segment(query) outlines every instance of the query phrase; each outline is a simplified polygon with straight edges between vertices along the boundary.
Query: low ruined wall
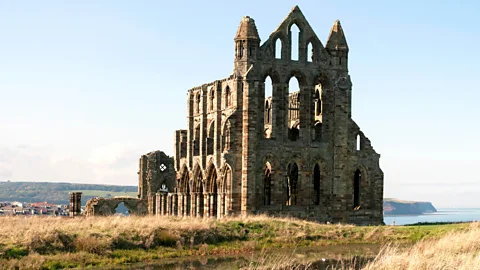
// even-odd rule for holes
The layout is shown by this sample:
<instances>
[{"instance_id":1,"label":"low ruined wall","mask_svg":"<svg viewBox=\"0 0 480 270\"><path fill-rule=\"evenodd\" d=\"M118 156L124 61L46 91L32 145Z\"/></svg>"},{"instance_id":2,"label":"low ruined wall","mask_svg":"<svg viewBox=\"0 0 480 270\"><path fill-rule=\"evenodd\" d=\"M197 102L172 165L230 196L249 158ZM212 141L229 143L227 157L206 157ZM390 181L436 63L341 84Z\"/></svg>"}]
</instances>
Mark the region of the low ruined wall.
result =
<instances>
[{"instance_id":1,"label":"low ruined wall","mask_svg":"<svg viewBox=\"0 0 480 270\"><path fill-rule=\"evenodd\" d=\"M141 200L136 198L130 197L123 197L105 198L97 197L89 200L86 205L85 214L88 216L103 216L114 215L119 204L123 202L125 207L128 209L130 215L146 215L148 208L148 202L145 200Z\"/></svg>"}]
</instances>

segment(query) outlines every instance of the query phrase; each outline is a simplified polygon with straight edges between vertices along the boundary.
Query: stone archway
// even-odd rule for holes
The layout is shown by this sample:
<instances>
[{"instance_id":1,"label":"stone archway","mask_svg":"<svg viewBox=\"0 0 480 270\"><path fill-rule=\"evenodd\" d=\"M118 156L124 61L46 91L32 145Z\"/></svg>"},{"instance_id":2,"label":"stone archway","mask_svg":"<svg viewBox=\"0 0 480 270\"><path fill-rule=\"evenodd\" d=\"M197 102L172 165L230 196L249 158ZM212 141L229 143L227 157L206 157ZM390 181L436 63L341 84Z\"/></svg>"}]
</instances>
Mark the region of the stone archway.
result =
<instances>
[{"instance_id":1,"label":"stone archway","mask_svg":"<svg viewBox=\"0 0 480 270\"><path fill-rule=\"evenodd\" d=\"M125 207L127 208L130 215L146 215L148 212L148 202L146 201L131 197L124 197L104 198L99 197L90 199L86 204L85 212L87 216L105 216L114 215L119 204L123 202Z\"/></svg>"}]
</instances>

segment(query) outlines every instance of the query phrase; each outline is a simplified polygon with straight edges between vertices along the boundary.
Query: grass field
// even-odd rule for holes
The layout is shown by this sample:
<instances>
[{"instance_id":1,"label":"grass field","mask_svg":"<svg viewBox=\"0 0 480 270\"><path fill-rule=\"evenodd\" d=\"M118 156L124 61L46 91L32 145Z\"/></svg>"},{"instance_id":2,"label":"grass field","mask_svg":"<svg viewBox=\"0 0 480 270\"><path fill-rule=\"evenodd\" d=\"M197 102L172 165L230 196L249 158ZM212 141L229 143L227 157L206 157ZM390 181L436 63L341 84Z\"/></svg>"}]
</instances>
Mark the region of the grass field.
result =
<instances>
[{"instance_id":1,"label":"grass field","mask_svg":"<svg viewBox=\"0 0 480 270\"><path fill-rule=\"evenodd\" d=\"M474 229L478 231L479 226L473 223L415 226L364 226L342 225L325 225L301 220L273 218L262 216L254 216L243 218L229 218L220 220L170 217L129 217L58 218L54 217L0 217L0 221L4 229L0 231L0 266L7 269L57 269L61 268L118 265L129 263L154 261L159 259L211 255L239 254L268 249L291 248L312 248L322 246L365 244L392 245L392 243L410 246L423 241L434 241L453 233L469 233Z\"/></svg>"}]
</instances>

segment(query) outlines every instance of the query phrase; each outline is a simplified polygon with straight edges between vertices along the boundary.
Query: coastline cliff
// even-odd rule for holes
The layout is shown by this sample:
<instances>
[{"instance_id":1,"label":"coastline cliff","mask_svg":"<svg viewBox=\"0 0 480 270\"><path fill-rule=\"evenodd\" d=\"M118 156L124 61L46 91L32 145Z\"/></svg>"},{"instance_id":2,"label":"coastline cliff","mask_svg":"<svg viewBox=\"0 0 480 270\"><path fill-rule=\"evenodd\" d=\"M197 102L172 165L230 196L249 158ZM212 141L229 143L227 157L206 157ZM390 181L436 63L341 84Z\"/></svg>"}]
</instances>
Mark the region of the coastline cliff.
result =
<instances>
[{"instance_id":1,"label":"coastline cliff","mask_svg":"<svg viewBox=\"0 0 480 270\"><path fill-rule=\"evenodd\" d=\"M383 207L384 211L384 215L418 215L426 213L430 213L437 212L436 208L432 204L431 202L427 202L407 201L389 198L384 198Z\"/></svg>"}]
</instances>

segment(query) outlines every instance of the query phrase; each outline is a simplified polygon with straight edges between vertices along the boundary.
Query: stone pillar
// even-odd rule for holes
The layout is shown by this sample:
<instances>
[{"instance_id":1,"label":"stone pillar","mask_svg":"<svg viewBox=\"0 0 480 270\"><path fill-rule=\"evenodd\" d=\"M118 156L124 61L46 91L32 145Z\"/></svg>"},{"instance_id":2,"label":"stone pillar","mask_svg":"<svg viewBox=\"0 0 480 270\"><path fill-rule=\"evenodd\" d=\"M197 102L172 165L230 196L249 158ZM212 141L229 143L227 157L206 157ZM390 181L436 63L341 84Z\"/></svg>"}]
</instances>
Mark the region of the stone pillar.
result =
<instances>
[{"instance_id":1,"label":"stone pillar","mask_svg":"<svg viewBox=\"0 0 480 270\"><path fill-rule=\"evenodd\" d=\"M211 217L215 216L214 210L215 211L214 203L215 197L214 199L215 195L216 194L210 194L209 199L209 217Z\"/></svg>"},{"instance_id":2,"label":"stone pillar","mask_svg":"<svg viewBox=\"0 0 480 270\"><path fill-rule=\"evenodd\" d=\"M258 135L259 130L263 130L263 124L258 121L259 117L258 114L264 111L259 109L262 108L264 102L260 100L258 96L259 88L259 81L244 81L243 103L242 120L242 158L238 161L242 163L241 190L241 214L245 215L256 210L255 186L257 182L256 175L256 156L258 144ZM284 128L285 132L288 129Z\"/></svg>"},{"instance_id":3,"label":"stone pillar","mask_svg":"<svg viewBox=\"0 0 480 270\"><path fill-rule=\"evenodd\" d=\"M148 200L148 214L150 215L154 215L155 213L155 203L156 201L154 196L152 195L154 194L150 194L147 196Z\"/></svg>"},{"instance_id":4,"label":"stone pillar","mask_svg":"<svg viewBox=\"0 0 480 270\"><path fill-rule=\"evenodd\" d=\"M179 216L183 216L184 207L183 202L184 204L184 199L183 201L184 196L183 193L177 193L177 199L178 211L177 215Z\"/></svg>"},{"instance_id":5,"label":"stone pillar","mask_svg":"<svg viewBox=\"0 0 480 270\"><path fill-rule=\"evenodd\" d=\"M156 193L155 198L156 203L155 206L155 210L154 214L157 216L160 216L161 214L161 195L160 193Z\"/></svg>"},{"instance_id":6,"label":"stone pillar","mask_svg":"<svg viewBox=\"0 0 480 270\"><path fill-rule=\"evenodd\" d=\"M162 194L161 197L161 214L162 216L167 215L167 194Z\"/></svg>"},{"instance_id":7,"label":"stone pillar","mask_svg":"<svg viewBox=\"0 0 480 270\"><path fill-rule=\"evenodd\" d=\"M196 199L196 216L198 217L202 217L203 215L203 211L201 214L200 210L201 200L203 200L203 196L202 196L199 194L197 194Z\"/></svg>"},{"instance_id":8,"label":"stone pillar","mask_svg":"<svg viewBox=\"0 0 480 270\"><path fill-rule=\"evenodd\" d=\"M69 193L70 197L70 202L69 213L70 217L81 215L81 197L82 193L80 192L71 192Z\"/></svg>"},{"instance_id":9,"label":"stone pillar","mask_svg":"<svg viewBox=\"0 0 480 270\"><path fill-rule=\"evenodd\" d=\"M210 213L211 206L210 203L211 194L209 193L205 195L205 203L206 207L204 209L205 217L209 217L211 216Z\"/></svg>"},{"instance_id":10,"label":"stone pillar","mask_svg":"<svg viewBox=\"0 0 480 270\"><path fill-rule=\"evenodd\" d=\"M178 216L178 194L173 194L172 203L172 215L177 216Z\"/></svg>"},{"instance_id":11,"label":"stone pillar","mask_svg":"<svg viewBox=\"0 0 480 270\"><path fill-rule=\"evenodd\" d=\"M197 216L196 215L196 200L197 196L196 193L192 193L190 201L191 202L190 211L190 215L193 217Z\"/></svg>"},{"instance_id":12,"label":"stone pillar","mask_svg":"<svg viewBox=\"0 0 480 270\"><path fill-rule=\"evenodd\" d=\"M170 195L166 197L167 201L167 205L166 214L169 216L173 215L172 210L172 196Z\"/></svg>"},{"instance_id":13,"label":"stone pillar","mask_svg":"<svg viewBox=\"0 0 480 270\"><path fill-rule=\"evenodd\" d=\"M222 198L223 207L222 210L222 216L228 216L228 209L227 205L228 207L227 200L227 194L223 193Z\"/></svg>"}]
</instances>

